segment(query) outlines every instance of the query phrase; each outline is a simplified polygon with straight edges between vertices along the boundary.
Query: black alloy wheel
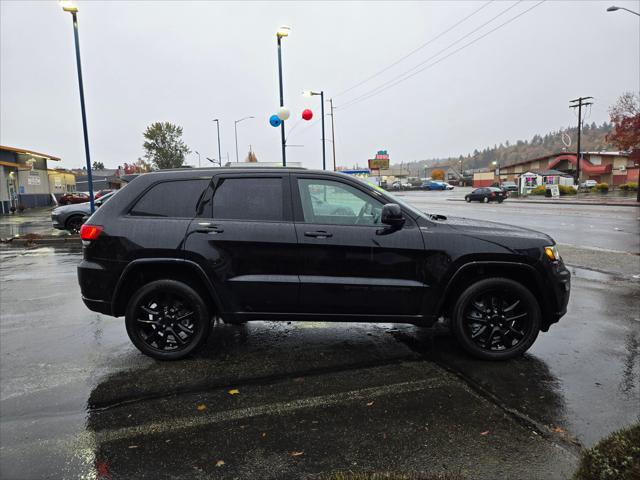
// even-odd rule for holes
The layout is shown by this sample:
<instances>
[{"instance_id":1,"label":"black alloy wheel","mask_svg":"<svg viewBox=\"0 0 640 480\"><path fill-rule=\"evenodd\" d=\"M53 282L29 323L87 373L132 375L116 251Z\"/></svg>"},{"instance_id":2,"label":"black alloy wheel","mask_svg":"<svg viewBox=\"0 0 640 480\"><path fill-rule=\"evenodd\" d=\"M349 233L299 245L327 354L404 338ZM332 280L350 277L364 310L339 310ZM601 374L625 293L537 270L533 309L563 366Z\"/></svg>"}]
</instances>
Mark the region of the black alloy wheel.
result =
<instances>
[{"instance_id":1,"label":"black alloy wheel","mask_svg":"<svg viewBox=\"0 0 640 480\"><path fill-rule=\"evenodd\" d=\"M533 343L537 337L540 327L540 309L537 301L531 292L521 284L512 280L503 278L491 278L477 282L465 290L456 303L452 324L455 335L463 348L472 355L482 359L501 360L515 357L525 352Z\"/></svg>"},{"instance_id":2,"label":"black alloy wheel","mask_svg":"<svg viewBox=\"0 0 640 480\"><path fill-rule=\"evenodd\" d=\"M84 222L83 217L84 216L78 215L74 215L67 220L66 225L66 229L73 233L79 233L80 229Z\"/></svg>"},{"instance_id":3,"label":"black alloy wheel","mask_svg":"<svg viewBox=\"0 0 640 480\"><path fill-rule=\"evenodd\" d=\"M127 332L134 345L143 353L157 359L166 360L180 359L190 354L200 346L208 335L210 324L208 309L199 294L187 284L173 280L157 280L142 287L131 299L127 308L126 317Z\"/></svg>"}]
</instances>

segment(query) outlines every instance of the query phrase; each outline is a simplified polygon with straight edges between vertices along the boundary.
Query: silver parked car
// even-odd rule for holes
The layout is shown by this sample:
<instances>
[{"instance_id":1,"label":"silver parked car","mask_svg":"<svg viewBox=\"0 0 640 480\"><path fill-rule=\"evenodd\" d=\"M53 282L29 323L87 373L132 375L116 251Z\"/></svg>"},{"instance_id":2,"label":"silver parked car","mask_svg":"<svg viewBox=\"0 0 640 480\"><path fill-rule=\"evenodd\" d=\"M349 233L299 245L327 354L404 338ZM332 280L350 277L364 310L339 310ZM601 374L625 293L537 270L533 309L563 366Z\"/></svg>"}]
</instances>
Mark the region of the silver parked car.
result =
<instances>
[{"instance_id":1,"label":"silver parked car","mask_svg":"<svg viewBox=\"0 0 640 480\"><path fill-rule=\"evenodd\" d=\"M90 202L83 202L85 203L72 204L58 207L53 210L51 214L52 223L54 228L62 230L67 230L73 233L77 233L84 222L91 214L90 207ZM110 199L117 192L112 192L101 197L94 202L96 209L104 203Z\"/></svg>"}]
</instances>

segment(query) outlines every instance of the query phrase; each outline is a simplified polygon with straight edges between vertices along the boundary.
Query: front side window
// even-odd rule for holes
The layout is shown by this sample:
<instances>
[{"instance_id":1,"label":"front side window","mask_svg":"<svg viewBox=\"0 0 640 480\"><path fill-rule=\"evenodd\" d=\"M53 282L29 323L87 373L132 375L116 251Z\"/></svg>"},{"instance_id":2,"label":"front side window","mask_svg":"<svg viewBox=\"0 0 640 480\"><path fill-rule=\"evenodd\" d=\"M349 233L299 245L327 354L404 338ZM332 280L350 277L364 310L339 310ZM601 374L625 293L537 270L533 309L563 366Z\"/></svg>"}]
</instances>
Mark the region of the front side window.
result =
<instances>
[{"instance_id":1,"label":"front side window","mask_svg":"<svg viewBox=\"0 0 640 480\"><path fill-rule=\"evenodd\" d=\"M298 184L304 219L306 223L337 225L375 225L380 223L382 203L363 192L353 187L340 182L327 180L305 179L298 179Z\"/></svg>"},{"instance_id":2,"label":"front side window","mask_svg":"<svg viewBox=\"0 0 640 480\"><path fill-rule=\"evenodd\" d=\"M191 218L195 217L197 203L210 181L209 179L191 179L187 180L168 181L156 184L145 193L136 203L130 211L130 215L141 216Z\"/></svg>"},{"instance_id":3,"label":"front side window","mask_svg":"<svg viewBox=\"0 0 640 480\"><path fill-rule=\"evenodd\" d=\"M216 185L213 198L213 219L267 221L282 221L284 217L283 198L283 183L282 178L221 178Z\"/></svg>"}]
</instances>

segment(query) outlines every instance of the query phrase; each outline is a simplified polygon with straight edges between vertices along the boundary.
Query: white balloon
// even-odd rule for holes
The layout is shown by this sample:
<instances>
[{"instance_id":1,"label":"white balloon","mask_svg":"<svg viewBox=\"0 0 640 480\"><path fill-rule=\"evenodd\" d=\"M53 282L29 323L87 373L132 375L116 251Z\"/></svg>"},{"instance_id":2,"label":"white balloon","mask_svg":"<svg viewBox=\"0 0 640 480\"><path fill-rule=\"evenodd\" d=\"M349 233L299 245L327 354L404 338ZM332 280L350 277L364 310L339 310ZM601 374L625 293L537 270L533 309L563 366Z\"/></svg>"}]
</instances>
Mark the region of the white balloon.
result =
<instances>
[{"instance_id":1,"label":"white balloon","mask_svg":"<svg viewBox=\"0 0 640 480\"><path fill-rule=\"evenodd\" d=\"M287 108L283 107L280 107L277 112L277 115L279 119L283 121L287 120L290 116L290 112Z\"/></svg>"}]
</instances>

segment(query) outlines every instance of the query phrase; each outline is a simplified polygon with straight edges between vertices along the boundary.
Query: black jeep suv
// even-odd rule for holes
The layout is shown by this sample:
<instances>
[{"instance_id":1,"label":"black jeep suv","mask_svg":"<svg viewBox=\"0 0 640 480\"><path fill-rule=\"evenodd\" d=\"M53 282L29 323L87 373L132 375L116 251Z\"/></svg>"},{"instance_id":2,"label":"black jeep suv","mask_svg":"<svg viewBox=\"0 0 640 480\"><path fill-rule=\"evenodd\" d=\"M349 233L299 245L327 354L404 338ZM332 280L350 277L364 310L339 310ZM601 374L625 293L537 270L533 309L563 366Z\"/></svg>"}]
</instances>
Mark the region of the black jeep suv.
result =
<instances>
[{"instance_id":1,"label":"black jeep suv","mask_svg":"<svg viewBox=\"0 0 640 480\"><path fill-rule=\"evenodd\" d=\"M128 336L143 353L159 359L177 359L188 355L205 342L214 316L234 324L254 320L306 320L410 323L428 327L442 317L447 319L459 343L470 353L483 359L507 359L523 353L532 345L540 330L545 331L566 312L571 279L550 236L530 230L500 224L426 214L372 186L340 173L287 168L219 168L170 170L140 175L94 213L82 227L84 258L77 270L84 303L92 310L117 317L124 315Z\"/></svg>"}]
</instances>

